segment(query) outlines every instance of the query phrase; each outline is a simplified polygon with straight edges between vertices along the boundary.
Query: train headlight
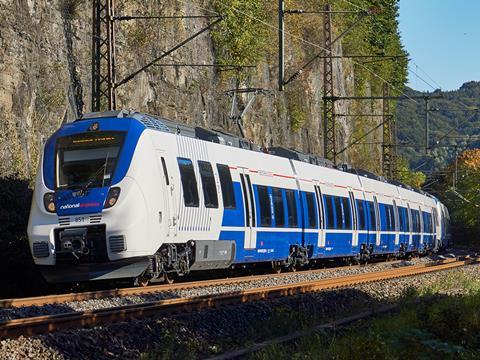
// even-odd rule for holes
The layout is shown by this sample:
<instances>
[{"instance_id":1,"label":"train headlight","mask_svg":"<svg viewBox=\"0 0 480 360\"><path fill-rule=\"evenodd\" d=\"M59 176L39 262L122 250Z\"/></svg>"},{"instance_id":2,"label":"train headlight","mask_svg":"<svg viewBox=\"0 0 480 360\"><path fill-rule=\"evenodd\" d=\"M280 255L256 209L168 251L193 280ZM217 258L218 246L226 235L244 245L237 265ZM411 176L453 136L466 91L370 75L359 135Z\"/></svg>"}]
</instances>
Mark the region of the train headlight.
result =
<instances>
[{"instance_id":1,"label":"train headlight","mask_svg":"<svg viewBox=\"0 0 480 360\"><path fill-rule=\"evenodd\" d=\"M112 187L109 191L107 198L105 202L104 208L106 209L111 207L115 205L117 201L120 194L120 188L118 187Z\"/></svg>"},{"instance_id":2,"label":"train headlight","mask_svg":"<svg viewBox=\"0 0 480 360\"><path fill-rule=\"evenodd\" d=\"M55 213L56 209L55 202L55 194L53 193L46 193L44 196L43 200L44 202L44 206L47 212L54 213Z\"/></svg>"}]
</instances>

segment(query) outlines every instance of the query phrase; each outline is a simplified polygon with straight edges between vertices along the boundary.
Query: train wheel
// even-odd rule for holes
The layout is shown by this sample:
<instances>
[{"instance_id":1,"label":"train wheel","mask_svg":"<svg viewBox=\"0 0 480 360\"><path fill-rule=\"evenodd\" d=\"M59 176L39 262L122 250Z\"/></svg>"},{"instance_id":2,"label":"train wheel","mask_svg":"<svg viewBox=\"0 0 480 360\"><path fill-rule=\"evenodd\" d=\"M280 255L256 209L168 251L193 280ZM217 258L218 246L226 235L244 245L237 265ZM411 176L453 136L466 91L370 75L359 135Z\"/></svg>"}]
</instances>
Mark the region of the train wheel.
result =
<instances>
[{"instance_id":1,"label":"train wheel","mask_svg":"<svg viewBox=\"0 0 480 360\"><path fill-rule=\"evenodd\" d=\"M282 266L278 263L276 262L272 262L272 266L273 272L277 274L281 273L282 269Z\"/></svg>"},{"instance_id":2,"label":"train wheel","mask_svg":"<svg viewBox=\"0 0 480 360\"><path fill-rule=\"evenodd\" d=\"M163 276L164 276L164 283L167 284L172 284L174 283L174 279L172 275L168 275L166 272Z\"/></svg>"},{"instance_id":3,"label":"train wheel","mask_svg":"<svg viewBox=\"0 0 480 360\"><path fill-rule=\"evenodd\" d=\"M135 285L141 287L145 287L149 285L150 280L151 279L145 276L139 276L139 277L135 279Z\"/></svg>"}]
</instances>

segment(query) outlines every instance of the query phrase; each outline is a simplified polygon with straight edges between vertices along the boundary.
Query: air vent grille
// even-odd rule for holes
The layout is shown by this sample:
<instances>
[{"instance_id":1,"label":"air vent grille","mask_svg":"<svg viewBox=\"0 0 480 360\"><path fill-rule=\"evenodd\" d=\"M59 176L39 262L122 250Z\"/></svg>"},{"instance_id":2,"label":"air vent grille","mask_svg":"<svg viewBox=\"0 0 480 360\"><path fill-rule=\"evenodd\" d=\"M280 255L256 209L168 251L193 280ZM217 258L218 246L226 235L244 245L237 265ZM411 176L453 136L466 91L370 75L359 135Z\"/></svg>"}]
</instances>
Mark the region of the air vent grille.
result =
<instances>
[{"instance_id":1,"label":"air vent grille","mask_svg":"<svg viewBox=\"0 0 480 360\"><path fill-rule=\"evenodd\" d=\"M37 258L44 258L49 256L49 247L47 242L34 242L33 245L33 256Z\"/></svg>"},{"instance_id":2,"label":"air vent grille","mask_svg":"<svg viewBox=\"0 0 480 360\"><path fill-rule=\"evenodd\" d=\"M146 116L142 116L141 120L140 121L148 128L165 132L170 132L169 128L163 123L157 119Z\"/></svg>"},{"instance_id":3,"label":"air vent grille","mask_svg":"<svg viewBox=\"0 0 480 360\"><path fill-rule=\"evenodd\" d=\"M116 253L121 252L126 250L126 244L125 237L122 235L118 235L114 236L110 236L109 239L109 247L111 252L115 252Z\"/></svg>"},{"instance_id":4,"label":"air vent grille","mask_svg":"<svg viewBox=\"0 0 480 360\"><path fill-rule=\"evenodd\" d=\"M58 219L60 227L61 226L69 226L70 224L70 218L68 217L59 217Z\"/></svg>"},{"instance_id":5,"label":"air vent grille","mask_svg":"<svg viewBox=\"0 0 480 360\"><path fill-rule=\"evenodd\" d=\"M102 215L101 214L97 214L95 215L90 215L90 223L92 224L96 224L100 223L102 219Z\"/></svg>"}]
</instances>

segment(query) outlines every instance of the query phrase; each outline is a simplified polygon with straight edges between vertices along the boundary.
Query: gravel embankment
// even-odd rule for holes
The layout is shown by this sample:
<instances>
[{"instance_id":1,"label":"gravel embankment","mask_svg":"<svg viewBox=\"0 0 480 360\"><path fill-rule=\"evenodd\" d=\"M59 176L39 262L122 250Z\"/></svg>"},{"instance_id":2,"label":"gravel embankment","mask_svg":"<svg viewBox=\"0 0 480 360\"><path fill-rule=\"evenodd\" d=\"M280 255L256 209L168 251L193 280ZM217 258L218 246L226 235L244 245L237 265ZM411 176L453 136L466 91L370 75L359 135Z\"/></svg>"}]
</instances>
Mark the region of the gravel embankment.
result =
<instances>
[{"instance_id":1,"label":"gravel embankment","mask_svg":"<svg viewBox=\"0 0 480 360\"><path fill-rule=\"evenodd\" d=\"M347 267L336 269L327 269L324 271L310 272L287 273L280 277L273 277L260 280L238 283L227 285L219 285L181 290L160 292L140 295L117 297L110 297L99 299L95 299L80 301L67 302L59 304L50 304L42 306L33 306L13 308L6 308L0 309L0 321L51 314L55 314L78 311L92 310L160 300L183 297L192 297L222 293L236 292L255 288L276 286L316 280L354 275L370 272L386 270L396 267L413 265L431 262L433 260L427 257L422 258L417 258L399 263L381 263L373 264L361 267Z\"/></svg>"},{"instance_id":2,"label":"gravel embankment","mask_svg":"<svg viewBox=\"0 0 480 360\"><path fill-rule=\"evenodd\" d=\"M90 329L79 329L32 337L4 340L0 342L0 359L19 359L28 357L39 359L55 359L88 358L103 359L120 358L124 359L137 358L142 353L153 350L162 351L165 358L196 358L244 345L247 340L250 342L262 340L266 337L278 335L278 328L293 329L309 321L317 323L325 322L335 317L343 317L355 312L364 311L371 307L396 301L409 288L421 289L426 286L435 285L437 290L448 295L457 295L467 292L460 284L455 285L455 279L464 277L472 279L480 279L480 265L472 265L463 268L362 285L351 288L307 294L300 296L280 298L274 301L250 303L239 306L207 310L180 316L124 322Z\"/></svg>"}]
</instances>

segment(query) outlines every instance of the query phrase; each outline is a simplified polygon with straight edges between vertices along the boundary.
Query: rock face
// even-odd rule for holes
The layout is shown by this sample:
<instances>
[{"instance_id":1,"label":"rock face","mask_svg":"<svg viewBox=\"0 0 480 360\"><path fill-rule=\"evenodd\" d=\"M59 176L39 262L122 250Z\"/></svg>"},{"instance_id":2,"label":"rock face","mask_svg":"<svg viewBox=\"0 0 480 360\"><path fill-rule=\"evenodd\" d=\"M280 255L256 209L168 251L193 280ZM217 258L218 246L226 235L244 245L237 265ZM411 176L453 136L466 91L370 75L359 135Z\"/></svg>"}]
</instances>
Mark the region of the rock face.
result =
<instances>
[{"instance_id":1,"label":"rock face","mask_svg":"<svg viewBox=\"0 0 480 360\"><path fill-rule=\"evenodd\" d=\"M73 120L79 112L90 112L91 58L91 1L67 0L0 0L0 175L33 178L43 142L64 122ZM229 117L231 101L223 92L237 86L245 86L272 89L271 95L258 95L244 119L246 137L262 146L284 146L322 154L322 63L318 62L286 91L281 93L276 90L277 76L276 54L268 51L262 60L243 80L237 80L232 72L225 72L209 67L177 66L152 66L118 89L117 108L131 108L187 123L239 133ZM117 24L116 53L118 81L203 27L211 20L202 19L170 20L142 20L122 21ZM127 15L150 14L174 15L183 14L204 14L203 8L211 8L207 0L124 1L116 1L117 14ZM208 31L159 63L212 64L216 62L216 49ZM348 60L334 59L334 74L336 91L340 96L352 92L354 80L352 66ZM287 73L318 50L306 47L300 53L288 52L286 56ZM341 147L348 141L353 128L345 121L339 120ZM349 113L347 105L337 102L338 113ZM248 95L242 95L238 102L240 110L248 102ZM299 128L292 128L292 119L296 116L303 120ZM289 98L294 94L301 104L292 108ZM276 31L271 31L272 44L276 42ZM343 161L353 157L345 151ZM341 45L337 43L335 52L341 53ZM378 140L379 132L372 135Z\"/></svg>"}]
</instances>

